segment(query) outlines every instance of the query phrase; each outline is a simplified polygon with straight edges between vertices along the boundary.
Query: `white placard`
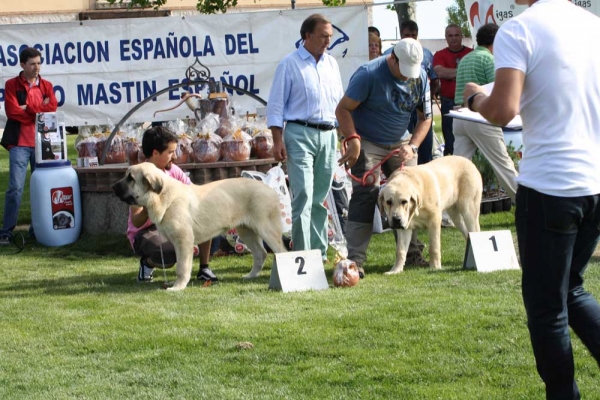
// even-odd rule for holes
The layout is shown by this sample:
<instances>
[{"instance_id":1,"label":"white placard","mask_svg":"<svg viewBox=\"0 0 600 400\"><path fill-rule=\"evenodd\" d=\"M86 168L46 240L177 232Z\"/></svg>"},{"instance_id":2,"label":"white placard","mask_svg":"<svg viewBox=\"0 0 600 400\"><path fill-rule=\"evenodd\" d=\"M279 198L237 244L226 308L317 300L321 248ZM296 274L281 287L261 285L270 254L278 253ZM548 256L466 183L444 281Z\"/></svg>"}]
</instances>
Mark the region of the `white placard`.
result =
<instances>
[{"instance_id":1,"label":"white placard","mask_svg":"<svg viewBox=\"0 0 600 400\"><path fill-rule=\"evenodd\" d=\"M498 231L470 232L465 253L463 268L468 269L474 269L480 272L489 272L499 270L520 269L518 262L511 232L508 230L501 230Z\"/></svg>"},{"instance_id":2,"label":"white placard","mask_svg":"<svg viewBox=\"0 0 600 400\"><path fill-rule=\"evenodd\" d=\"M281 290L285 292L328 289L329 287L325 273L320 250L309 250L307 251L298 251L283 253L276 253L274 260L269 283L269 288L275 290Z\"/></svg>"}]
</instances>

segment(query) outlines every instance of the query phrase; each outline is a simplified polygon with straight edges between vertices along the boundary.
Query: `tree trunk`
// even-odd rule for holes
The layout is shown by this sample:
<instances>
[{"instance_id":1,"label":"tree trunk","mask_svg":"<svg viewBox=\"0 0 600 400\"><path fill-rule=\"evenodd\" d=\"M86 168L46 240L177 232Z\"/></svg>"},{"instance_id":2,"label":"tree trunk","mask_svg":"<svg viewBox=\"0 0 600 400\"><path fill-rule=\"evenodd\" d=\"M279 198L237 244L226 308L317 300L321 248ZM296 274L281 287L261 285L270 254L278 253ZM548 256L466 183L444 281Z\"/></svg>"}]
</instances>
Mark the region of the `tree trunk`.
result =
<instances>
[{"instance_id":1,"label":"tree trunk","mask_svg":"<svg viewBox=\"0 0 600 400\"><path fill-rule=\"evenodd\" d=\"M409 3L395 4L395 9L398 16L398 27L400 27L403 21L407 20L411 20L416 21L416 4L413 2ZM398 32L399 34L402 32Z\"/></svg>"}]
</instances>

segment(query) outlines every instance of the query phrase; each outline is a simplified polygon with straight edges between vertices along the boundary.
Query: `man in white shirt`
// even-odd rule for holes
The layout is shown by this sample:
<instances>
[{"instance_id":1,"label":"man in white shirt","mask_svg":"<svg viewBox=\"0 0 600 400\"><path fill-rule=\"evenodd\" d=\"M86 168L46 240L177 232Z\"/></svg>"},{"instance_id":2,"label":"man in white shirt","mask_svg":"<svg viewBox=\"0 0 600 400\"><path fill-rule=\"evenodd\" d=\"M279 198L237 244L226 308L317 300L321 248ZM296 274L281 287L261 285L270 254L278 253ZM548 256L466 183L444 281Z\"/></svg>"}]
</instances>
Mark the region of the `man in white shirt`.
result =
<instances>
[{"instance_id":1,"label":"man in white shirt","mask_svg":"<svg viewBox=\"0 0 600 400\"><path fill-rule=\"evenodd\" d=\"M580 393L574 378L574 366L569 327L578 335L596 361L600 362L600 306L594 297L583 288L583 275L600 238L600 127L600 80L594 78L600 69L600 53L589 47L589 39L600 37L600 19L591 13L564 0L518 0L517 4L528 4L530 8L501 27L494 41L496 75L494 89L488 98L479 86L472 83L465 85L464 103L493 123L504 126L520 111L523 122L523 141L527 150L520 164L515 217L522 268L522 290L532 345L538 372L545 383L547 399L580 399Z\"/></svg>"}]
</instances>

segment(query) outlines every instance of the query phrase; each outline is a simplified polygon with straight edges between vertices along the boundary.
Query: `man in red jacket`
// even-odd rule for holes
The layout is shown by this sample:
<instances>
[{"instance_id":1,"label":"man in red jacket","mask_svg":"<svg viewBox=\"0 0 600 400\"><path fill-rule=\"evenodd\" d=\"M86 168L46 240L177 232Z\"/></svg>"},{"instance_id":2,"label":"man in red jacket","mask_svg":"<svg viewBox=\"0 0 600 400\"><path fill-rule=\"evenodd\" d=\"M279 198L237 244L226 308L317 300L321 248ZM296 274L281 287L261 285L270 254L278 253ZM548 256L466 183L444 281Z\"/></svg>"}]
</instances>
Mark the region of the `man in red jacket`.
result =
<instances>
[{"instance_id":1,"label":"man in red jacket","mask_svg":"<svg viewBox=\"0 0 600 400\"><path fill-rule=\"evenodd\" d=\"M41 78L39 74L41 66L41 54L36 48L26 48L21 51L19 58L22 70L18 76L7 81L5 85L5 109L7 117L7 123L0 144L9 151L9 184L6 192L2 232L0 236L0 244L10 242L10 232L15 228L26 178L27 170L27 164L30 163L32 173L35 168L35 143L36 113L45 112L54 112L57 108L57 102L51 83Z\"/></svg>"}]
</instances>

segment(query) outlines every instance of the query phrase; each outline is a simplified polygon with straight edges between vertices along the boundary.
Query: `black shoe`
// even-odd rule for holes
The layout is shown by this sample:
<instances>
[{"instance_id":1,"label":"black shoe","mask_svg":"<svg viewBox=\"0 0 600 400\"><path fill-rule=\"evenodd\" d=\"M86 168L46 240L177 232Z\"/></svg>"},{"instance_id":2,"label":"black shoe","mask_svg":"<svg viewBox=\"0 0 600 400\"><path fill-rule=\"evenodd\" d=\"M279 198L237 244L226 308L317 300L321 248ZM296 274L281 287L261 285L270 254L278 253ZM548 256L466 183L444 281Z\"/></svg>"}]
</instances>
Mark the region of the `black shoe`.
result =
<instances>
[{"instance_id":1,"label":"black shoe","mask_svg":"<svg viewBox=\"0 0 600 400\"><path fill-rule=\"evenodd\" d=\"M140 258L140 265L138 273L137 280L139 282L152 282L153 280L153 268L149 267L145 264L145 261L143 257L141 260Z\"/></svg>"},{"instance_id":2,"label":"black shoe","mask_svg":"<svg viewBox=\"0 0 600 400\"><path fill-rule=\"evenodd\" d=\"M11 242L12 237L8 234L4 234L0 236L0 245L9 245Z\"/></svg>"},{"instance_id":3,"label":"black shoe","mask_svg":"<svg viewBox=\"0 0 600 400\"><path fill-rule=\"evenodd\" d=\"M218 281L218 279L211 269L207 267L205 268L201 268L198 273L197 278L197 280L216 282Z\"/></svg>"}]
</instances>

